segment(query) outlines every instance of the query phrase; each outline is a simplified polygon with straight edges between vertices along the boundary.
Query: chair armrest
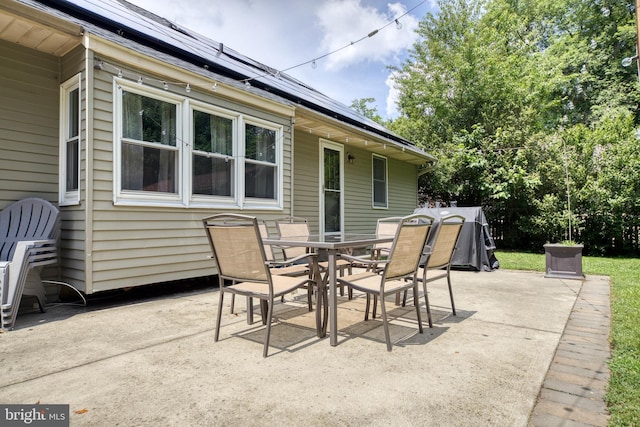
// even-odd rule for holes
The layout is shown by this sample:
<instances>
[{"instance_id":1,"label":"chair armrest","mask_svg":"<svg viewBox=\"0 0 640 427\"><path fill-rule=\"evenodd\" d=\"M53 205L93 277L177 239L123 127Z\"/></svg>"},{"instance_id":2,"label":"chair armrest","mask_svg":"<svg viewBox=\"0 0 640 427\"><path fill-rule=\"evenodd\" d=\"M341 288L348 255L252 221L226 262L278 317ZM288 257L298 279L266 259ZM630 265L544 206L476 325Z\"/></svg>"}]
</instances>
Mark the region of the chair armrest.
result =
<instances>
[{"instance_id":1,"label":"chair armrest","mask_svg":"<svg viewBox=\"0 0 640 427\"><path fill-rule=\"evenodd\" d=\"M48 239L46 240L19 241L18 244L25 246L28 254L28 261L32 267L50 264L57 262L57 244L56 240Z\"/></svg>"},{"instance_id":2,"label":"chair armrest","mask_svg":"<svg viewBox=\"0 0 640 427\"><path fill-rule=\"evenodd\" d=\"M340 258L345 259L345 260L358 263L374 265L385 264L389 262L389 260L382 260L374 259L372 260L364 258L357 257L345 254L340 253L336 255Z\"/></svg>"},{"instance_id":3,"label":"chair armrest","mask_svg":"<svg viewBox=\"0 0 640 427\"><path fill-rule=\"evenodd\" d=\"M272 266L289 266L298 262L299 261L309 258L313 258L317 257L317 253L313 252L312 252L307 253L293 258L288 259L285 261L268 261L268 264ZM313 260L309 261L307 262L313 262Z\"/></svg>"}]
</instances>

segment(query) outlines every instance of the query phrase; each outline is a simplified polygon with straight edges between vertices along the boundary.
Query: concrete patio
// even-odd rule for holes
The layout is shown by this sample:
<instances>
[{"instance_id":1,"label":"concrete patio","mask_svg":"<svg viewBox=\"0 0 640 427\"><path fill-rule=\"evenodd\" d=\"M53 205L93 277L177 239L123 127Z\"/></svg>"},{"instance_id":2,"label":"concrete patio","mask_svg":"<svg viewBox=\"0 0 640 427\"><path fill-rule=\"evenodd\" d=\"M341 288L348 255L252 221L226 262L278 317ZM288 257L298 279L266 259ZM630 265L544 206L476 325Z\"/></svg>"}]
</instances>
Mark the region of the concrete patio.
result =
<instances>
[{"instance_id":1,"label":"concrete patio","mask_svg":"<svg viewBox=\"0 0 640 427\"><path fill-rule=\"evenodd\" d=\"M203 288L165 294L95 300L86 307L68 306L51 307L46 313L19 314L14 331L0 334L0 363L4 368L0 381L0 403L42 404L70 404L70 425L177 426L228 425L298 425L527 426L562 418L556 414L531 417L540 393L581 289L585 286L606 289L608 305L608 278L590 275L585 281L544 278L542 273L499 270L489 272L454 271L452 275L458 317L451 316L445 280L430 284L430 298L435 324L431 330L425 324L425 334L417 334L413 308L391 307L393 351L387 353L380 319L363 321L364 298L339 298L339 344L331 348L328 338L316 338L313 313L307 312L305 294L277 306L278 323L273 326L269 358L262 358L263 325L246 323L244 300L236 300L236 315L229 314L229 300L225 303L220 342L213 342L218 296L217 288ZM567 425L603 425L604 415L595 424L579 423L566 416Z\"/></svg>"}]
</instances>

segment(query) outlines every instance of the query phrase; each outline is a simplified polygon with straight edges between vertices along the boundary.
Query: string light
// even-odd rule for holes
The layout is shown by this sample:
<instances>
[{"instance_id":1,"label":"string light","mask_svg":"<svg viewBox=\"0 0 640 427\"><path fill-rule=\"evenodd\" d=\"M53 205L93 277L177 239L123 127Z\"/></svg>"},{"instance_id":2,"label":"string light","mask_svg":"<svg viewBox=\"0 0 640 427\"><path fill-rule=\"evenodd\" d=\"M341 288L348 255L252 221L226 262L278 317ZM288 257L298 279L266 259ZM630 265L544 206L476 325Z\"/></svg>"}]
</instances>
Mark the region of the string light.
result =
<instances>
[{"instance_id":1,"label":"string light","mask_svg":"<svg viewBox=\"0 0 640 427\"><path fill-rule=\"evenodd\" d=\"M155 82L163 87L164 90L169 90L172 85L185 87L185 93L191 93L192 86L190 83L180 82L172 82L164 80L159 80L134 74L133 72L125 70L100 60L94 65L94 69L109 72L113 75L119 78L127 78L126 74L129 74L130 78L133 77L138 85L143 85L145 81L151 82ZM361 140L365 146L368 146L368 140L345 136L345 143ZM302 126L297 127L308 129L309 134L317 133L317 129L309 128ZM215 82L210 87L212 91L216 91L219 83ZM251 85L249 81L244 81L245 86L250 87ZM330 139L332 134L328 132L326 134L326 138ZM187 146L192 146L188 142L179 141ZM388 144L384 143L382 148L386 150ZM241 156L232 156L233 159L242 158ZM138 113L143 116L144 110L142 110ZM284 136L281 136L281 141L284 140ZM406 150L403 145L402 152ZM424 152L424 148L420 150ZM137 75L137 79L134 78Z\"/></svg>"},{"instance_id":2,"label":"string light","mask_svg":"<svg viewBox=\"0 0 640 427\"><path fill-rule=\"evenodd\" d=\"M402 24L399 20L427 2L427 0L422 0L422 1L401 15L388 22L381 27L370 32L366 35L357 40L352 41L345 45L318 57L281 70L276 73L277 76L281 72L285 72L309 64L315 69L317 66L317 61L325 58L339 52L340 51L363 41L374 36L380 31L384 29L390 25L395 23L396 27L398 30L402 28ZM250 78L243 80L246 81L257 79L271 75L273 73L266 73Z\"/></svg>"},{"instance_id":3,"label":"string light","mask_svg":"<svg viewBox=\"0 0 640 427\"><path fill-rule=\"evenodd\" d=\"M395 23L396 27L398 30L403 27L400 19L412 12L419 7L427 2L427 0L422 0L416 5L401 15L391 20L381 27L370 32L365 36L342 47L310 60L281 70L277 70L274 72L269 72L256 76L240 80L246 87L250 87L250 81L268 76L273 76L276 78L281 79L281 73L291 70L310 63L312 68L316 69L318 60L325 58L338 52L350 46L352 46L368 38L372 37L391 24ZM216 56L224 60L226 60L220 56L224 51L224 45L219 43ZM168 90L168 83L163 81L163 86L165 90ZM138 80L138 84L143 84L142 76L140 76ZM217 87L217 83L213 85L212 90L215 91ZM121 69L118 73L118 77L122 77ZM204 68L208 70L209 66L205 63ZM96 68L102 66L97 64ZM251 69L254 70L253 66Z\"/></svg>"}]
</instances>

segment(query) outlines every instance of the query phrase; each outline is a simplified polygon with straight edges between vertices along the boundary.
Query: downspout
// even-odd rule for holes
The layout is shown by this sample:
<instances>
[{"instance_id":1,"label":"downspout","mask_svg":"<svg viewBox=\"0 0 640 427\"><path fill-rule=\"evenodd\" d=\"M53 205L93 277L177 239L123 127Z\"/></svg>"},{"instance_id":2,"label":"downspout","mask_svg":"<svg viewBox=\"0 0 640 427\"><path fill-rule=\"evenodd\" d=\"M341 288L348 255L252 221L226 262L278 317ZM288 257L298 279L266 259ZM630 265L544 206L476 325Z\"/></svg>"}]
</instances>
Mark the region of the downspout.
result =
<instances>
[{"instance_id":1,"label":"downspout","mask_svg":"<svg viewBox=\"0 0 640 427\"><path fill-rule=\"evenodd\" d=\"M433 160L432 162L424 164L418 169L418 175L417 173L418 178L425 174L430 172L434 169L437 164L437 160Z\"/></svg>"},{"instance_id":2,"label":"downspout","mask_svg":"<svg viewBox=\"0 0 640 427\"><path fill-rule=\"evenodd\" d=\"M93 238L93 219L94 221L93 209L94 205L93 200L94 189L93 174L94 165L93 146L92 142L94 137L94 116L93 112L94 104L94 92L93 88L94 70L93 66L94 60L93 52L88 49L89 39L85 36L84 47L85 45L85 68L86 72L85 83L85 177L85 206L84 210L85 218L85 257L84 261L85 281L85 293L89 294L93 293L93 265L92 260Z\"/></svg>"}]
</instances>

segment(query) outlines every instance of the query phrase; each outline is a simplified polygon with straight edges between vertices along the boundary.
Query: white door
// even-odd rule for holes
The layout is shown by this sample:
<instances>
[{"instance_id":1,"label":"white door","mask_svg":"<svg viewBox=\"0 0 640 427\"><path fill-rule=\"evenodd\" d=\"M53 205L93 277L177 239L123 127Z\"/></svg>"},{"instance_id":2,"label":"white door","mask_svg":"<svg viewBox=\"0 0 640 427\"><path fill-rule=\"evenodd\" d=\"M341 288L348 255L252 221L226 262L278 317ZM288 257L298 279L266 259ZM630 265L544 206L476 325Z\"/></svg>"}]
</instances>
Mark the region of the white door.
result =
<instances>
[{"instance_id":1,"label":"white door","mask_svg":"<svg viewBox=\"0 0 640 427\"><path fill-rule=\"evenodd\" d=\"M320 191L320 216L321 232L325 234L340 234L343 230L344 205L343 188L344 181L343 178L343 145L332 143L328 141L322 141L321 146L321 153L320 157L321 161L320 169L321 173L320 182L321 186Z\"/></svg>"}]
</instances>

